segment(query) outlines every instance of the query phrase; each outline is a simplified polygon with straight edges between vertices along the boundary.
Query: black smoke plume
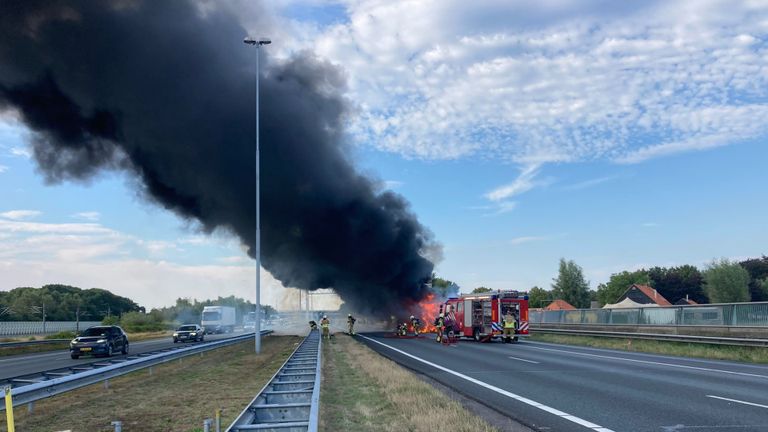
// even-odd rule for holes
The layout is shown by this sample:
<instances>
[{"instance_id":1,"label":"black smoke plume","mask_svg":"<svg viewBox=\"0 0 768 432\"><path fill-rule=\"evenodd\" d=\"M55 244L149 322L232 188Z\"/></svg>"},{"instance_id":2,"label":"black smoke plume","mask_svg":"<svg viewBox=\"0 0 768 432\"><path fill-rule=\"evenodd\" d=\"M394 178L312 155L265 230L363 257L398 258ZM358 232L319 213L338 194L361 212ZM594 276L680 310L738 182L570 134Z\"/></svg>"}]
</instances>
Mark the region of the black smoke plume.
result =
<instances>
[{"instance_id":1,"label":"black smoke plume","mask_svg":"<svg viewBox=\"0 0 768 432\"><path fill-rule=\"evenodd\" d=\"M198 221L204 231L224 229L236 234L253 254L255 226L254 150L255 138L255 48L242 44L244 35L261 36L260 28L247 33L234 14L205 2L120 0L116 1L51 1L1 0L0 5L0 109L15 110L33 133L31 145L36 163L48 182L87 180L104 170L125 170L136 175L144 196L183 217ZM401 304L423 298L433 264L421 254L433 244L430 233L416 220L403 197L389 192L378 193L376 183L357 173L345 155L343 125L349 110L343 95L345 81L341 71L305 52L283 62L271 61L262 49L261 102L262 255L264 267L287 286L309 289L332 287L354 307L385 313Z\"/></svg>"}]
</instances>

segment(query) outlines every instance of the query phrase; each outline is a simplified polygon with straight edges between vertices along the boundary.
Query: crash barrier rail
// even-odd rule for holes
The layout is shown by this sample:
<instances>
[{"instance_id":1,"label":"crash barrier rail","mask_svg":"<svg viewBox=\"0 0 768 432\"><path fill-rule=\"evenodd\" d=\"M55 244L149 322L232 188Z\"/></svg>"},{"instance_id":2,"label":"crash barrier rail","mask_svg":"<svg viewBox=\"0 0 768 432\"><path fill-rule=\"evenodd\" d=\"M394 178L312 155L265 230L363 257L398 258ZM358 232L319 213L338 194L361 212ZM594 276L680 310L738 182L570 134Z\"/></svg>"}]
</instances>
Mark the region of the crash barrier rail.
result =
<instances>
[{"instance_id":1,"label":"crash barrier rail","mask_svg":"<svg viewBox=\"0 0 768 432\"><path fill-rule=\"evenodd\" d=\"M20 347L27 346L36 345L55 344L59 344L68 342L72 339L47 339L43 340L21 341L5 342L0 343L0 348Z\"/></svg>"},{"instance_id":2,"label":"crash barrier rail","mask_svg":"<svg viewBox=\"0 0 768 432\"><path fill-rule=\"evenodd\" d=\"M43 334L49 334L67 331L79 331L94 326L101 325L100 321L67 321L0 321L0 336L19 336Z\"/></svg>"},{"instance_id":3,"label":"crash barrier rail","mask_svg":"<svg viewBox=\"0 0 768 432\"><path fill-rule=\"evenodd\" d=\"M234 432L255 430L262 431L299 432L317 432L318 422L321 361L321 338L318 330L312 330L271 379L229 427L226 432Z\"/></svg>"},{"instance_id":4,"label":"crash barrier rail","mask_svg":"<svg viewBox=\"0 0 768 432\"><path fill-rule=\"evenodd\" d=\"M0 387L7 385L12 386L13 406L18 406L63 393L85 386L101 382L108 386L109 379L142 369L165 363L188 356L197 354L253 339L255 333L250 333L221 340L200 343L185 347L176 347L114 359L106 359L96 362L51 370L35 374L5 379L0 383ZM271 334L273 330L262 330L261 335Z\"/></svg>"},{"instance_id":5,"label":"crash barrier rail","mask_svg":"<svg viewBox=\"0 0 768 432\"><path fill-rule=\"evenodd\" d=\"M768 302L753 302L746 303L710 304L663 307L648 307L613 309L589 309L542 311L529 311L529 320L530 324L584 324L623 325L692 326L768 327Z\"/></svg>"},{"instance_id":6,"label":"crash barrier rail","mask_svg":"<svg viewBox=\"0 0 768 432\"><path fill-rule=\"evenodd\" d=\"M635 339L658 340L699 343L740 346L745 346L768 347L768 339L733 338L727 337L719 337L688 335L662 334L627 332L613 332L590 330L556 329L552 328L536 328L535 333L549 333L588 336L619 338Z\"/></svg>"}]
</instances>

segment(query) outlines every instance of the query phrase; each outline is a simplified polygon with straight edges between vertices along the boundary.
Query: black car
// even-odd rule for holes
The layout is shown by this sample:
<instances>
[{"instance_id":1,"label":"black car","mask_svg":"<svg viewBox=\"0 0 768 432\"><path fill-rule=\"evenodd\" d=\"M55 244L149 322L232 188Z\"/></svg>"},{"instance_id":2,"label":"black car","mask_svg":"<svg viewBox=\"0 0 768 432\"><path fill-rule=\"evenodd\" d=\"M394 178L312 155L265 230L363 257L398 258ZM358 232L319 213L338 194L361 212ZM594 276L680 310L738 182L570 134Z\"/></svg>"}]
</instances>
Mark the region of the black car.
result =
<instances>
[{"instance_id":1,"label":"black car","mask_svg":"<svg viewBox=\"0 0 768 432\"><path fill-rule=\"evenodd\" d=\"M204 330L201 326L194 324L187 324L179 327L173 334L173 342L176 343L180 341L204 341Z\"/></svg>"},{"instance_id":2,"label":"black car","mask_svg":"<svg viewBox=\"0 0 768 432\"><path fill-rule=\"evenodd\" d=\"M85 355L89 354L110 356L114 353L119 351L123 354L127 354L129 349L129 344L127 336L123 329L117 326L98 326L91 327L80 333L80 335L71 341L70 346L71 359L77 359L81 355Z\"/></svg>"}]
</instances>

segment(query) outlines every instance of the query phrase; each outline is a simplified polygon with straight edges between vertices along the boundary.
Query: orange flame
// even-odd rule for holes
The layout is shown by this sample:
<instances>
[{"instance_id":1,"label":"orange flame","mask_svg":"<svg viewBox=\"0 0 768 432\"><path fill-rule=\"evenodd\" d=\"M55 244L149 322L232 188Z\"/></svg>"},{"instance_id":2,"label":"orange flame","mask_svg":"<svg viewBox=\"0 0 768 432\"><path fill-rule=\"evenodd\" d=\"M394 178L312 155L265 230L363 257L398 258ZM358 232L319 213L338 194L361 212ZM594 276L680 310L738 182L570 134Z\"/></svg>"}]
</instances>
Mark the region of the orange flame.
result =
<instances>
[{"instance_id":1,"label":"orange flame","mask_svg":"<svg viewBox=\"0 0 768 432\"><path fill-rule=\"evenodd\" d=\"M437 300L434 293L430 293L420 302L416 305L417 313L413 314L420 318L421 324L420 332L423 333L436 332L436 327L432 324L439 313L439 308L442 303L438 298ZM412 326L409 331L413 331Z\"/></svg>"}]
</instances>

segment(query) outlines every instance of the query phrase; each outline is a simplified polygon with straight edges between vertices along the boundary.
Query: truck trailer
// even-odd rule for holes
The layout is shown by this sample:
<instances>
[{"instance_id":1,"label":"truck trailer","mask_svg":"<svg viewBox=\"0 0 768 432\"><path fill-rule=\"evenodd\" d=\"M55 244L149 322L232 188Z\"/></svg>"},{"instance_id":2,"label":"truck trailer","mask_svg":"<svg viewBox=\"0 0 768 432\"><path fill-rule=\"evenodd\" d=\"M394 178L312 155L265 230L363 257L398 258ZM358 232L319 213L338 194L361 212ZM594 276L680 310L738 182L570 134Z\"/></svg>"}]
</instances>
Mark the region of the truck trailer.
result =
<instances>
[{"instance_id":1,"label":"truck trailer","mask_svg":"<svg viewBox=\"0 0 768 432\"><path fill-rule=\"evenodd\" d=\"M201 325L204 327L206 334L221 333L233 333L236 322L236 313L234 307L220 306L204 306L202 313Z\"/></svg>"}]
</instances>

